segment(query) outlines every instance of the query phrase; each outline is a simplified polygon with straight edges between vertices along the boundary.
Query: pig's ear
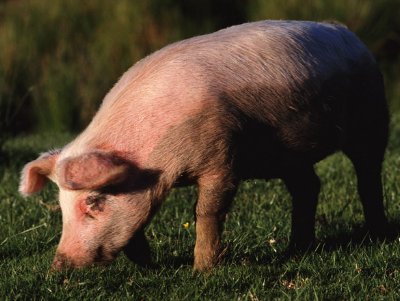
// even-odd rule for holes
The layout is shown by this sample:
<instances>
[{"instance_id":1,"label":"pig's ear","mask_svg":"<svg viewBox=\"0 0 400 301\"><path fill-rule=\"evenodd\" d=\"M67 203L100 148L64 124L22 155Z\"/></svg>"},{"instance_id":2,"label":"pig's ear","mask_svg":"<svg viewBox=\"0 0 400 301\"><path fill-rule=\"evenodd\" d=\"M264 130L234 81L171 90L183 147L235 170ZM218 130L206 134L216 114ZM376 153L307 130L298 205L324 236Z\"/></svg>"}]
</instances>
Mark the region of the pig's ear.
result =
<instances>
[{"instance_id":1,"label":"pig's ear","mask_svg":"<svg viewBox=\"0 0 400 301\"><path fill-rule=\"evenodd\" d=\"M40 191L47 182L49 177L53 174L54 169L60 150L56 150L41 155L38 159L27 164L23 169L21 175L21 179L19 189L19 191L22 195L27 196Z\"/></svg>"},{"instance_id":2,"label":"pig's ear","mask_svg":"<svg viewBox=\"0 0 400 301\"><path fill-rule=\"evenodd\" d=\"M67 158L61 162L58 169L59 185L64 188L72 190L91 189L96 189L121 182L127 177L129 168L127 164L111 153L103 152L93 152L74 157Z\"/></svg>"}]
</instances>

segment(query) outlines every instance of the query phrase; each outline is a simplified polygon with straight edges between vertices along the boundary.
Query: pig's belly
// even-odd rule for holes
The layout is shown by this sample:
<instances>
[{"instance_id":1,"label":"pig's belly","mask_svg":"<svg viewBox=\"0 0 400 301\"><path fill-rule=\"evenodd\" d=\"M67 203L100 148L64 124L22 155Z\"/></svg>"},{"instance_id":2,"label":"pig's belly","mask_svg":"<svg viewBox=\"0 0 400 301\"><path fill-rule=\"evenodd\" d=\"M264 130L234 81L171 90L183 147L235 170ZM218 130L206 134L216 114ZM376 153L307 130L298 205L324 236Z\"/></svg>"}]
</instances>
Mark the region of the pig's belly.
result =
<instances>
[{"instance_id":1,"label":"pig's belly","mask_svg":"<svg viewBox=\"0 0 400 301\"><path fill-rule=\"evenodd\" d=\"M286 174L305 167L311 166L330 155L339 150L341 145L334 146L316 149L311 149L307 151L291 149L282 145L278 142L269 140L258 140L256 141L246 141L246 144L238 147L235 156L235 169L241 179L261 179L284 178Z\"/></svg>"},{"instance_id":2,"label":"pig's belly","mask_svg":"<svg viewBox=\"0 0 400 301\"><path fill-rule=\"evenodd\" d=\"M299 128L293 127L285 127L284 124L275 128L265 125L252 125L248 126L235 142L235 167L239 177L243 179L260 178L266 179L273 178L282 178L287 174L299 169L311 166L342 148L347 141L348 134L347 131L337 127L333 124L328 123L316 126L311 124L300 124Z\"/></svg>"}]
</instances>

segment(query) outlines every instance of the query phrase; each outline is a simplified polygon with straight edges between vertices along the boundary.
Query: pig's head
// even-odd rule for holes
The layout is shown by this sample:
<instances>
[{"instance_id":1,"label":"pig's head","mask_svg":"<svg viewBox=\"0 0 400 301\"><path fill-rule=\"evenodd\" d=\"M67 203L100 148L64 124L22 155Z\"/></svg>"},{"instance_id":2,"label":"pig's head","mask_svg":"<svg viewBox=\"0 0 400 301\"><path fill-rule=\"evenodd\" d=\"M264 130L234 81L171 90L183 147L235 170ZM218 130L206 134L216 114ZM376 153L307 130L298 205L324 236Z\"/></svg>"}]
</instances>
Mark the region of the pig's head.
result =
<instances>
[{"instance_id":1,"label":"pig's head","mask_svg":"<svg viewBox=\"0 0 400 301\"><path fill-rule=\"evenodd\" d=\"M57 151L47 153L26 165L22 172L20 192L26 196L41 190L49 178L58 185L60 190L59 199L63 220L63 233L56 254L53 265L56 270L66 267L82 267L94 264L105 264L113 260L118 253L130 240L136 231L140 230L148 220L151 209L151 205L146 196L146 189L133 189L131 185L135 172L133 165L110 152L98 151L89 152L81 155L62 158L62 152Z\"/></svg>"}]
</instances>

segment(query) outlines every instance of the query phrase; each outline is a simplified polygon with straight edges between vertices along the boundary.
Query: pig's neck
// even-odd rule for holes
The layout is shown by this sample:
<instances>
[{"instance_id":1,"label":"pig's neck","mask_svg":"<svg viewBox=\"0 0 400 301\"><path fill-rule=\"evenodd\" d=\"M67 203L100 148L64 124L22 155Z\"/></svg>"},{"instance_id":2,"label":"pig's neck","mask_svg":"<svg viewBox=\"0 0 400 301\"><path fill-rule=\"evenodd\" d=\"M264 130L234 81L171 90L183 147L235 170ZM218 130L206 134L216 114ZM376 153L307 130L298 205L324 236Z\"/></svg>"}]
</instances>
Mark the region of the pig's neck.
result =
<instances>
[{"instance_id":1,"label":"pig's neck","mask_svg":"<svg viewBox=\"0 0 400 301\"><path fill-rule=\"evenodd\" d=\"M150 165L148 161L152 152L162 139L173 127L182 123L189 118L197 114L208 105L205 88L195 84L195 90L193 86L193 68L190 69L192 75L184 74L186 69L177 68L174 64L164 66L164 72L159 72L154 75L139 75L135 68L127 72L105 98L100 109L89 126L73 143L70 150L78 154L92 150L100 149L114 151L127 160L132 161L140 167Z\"/></svg>"}]
</instances>

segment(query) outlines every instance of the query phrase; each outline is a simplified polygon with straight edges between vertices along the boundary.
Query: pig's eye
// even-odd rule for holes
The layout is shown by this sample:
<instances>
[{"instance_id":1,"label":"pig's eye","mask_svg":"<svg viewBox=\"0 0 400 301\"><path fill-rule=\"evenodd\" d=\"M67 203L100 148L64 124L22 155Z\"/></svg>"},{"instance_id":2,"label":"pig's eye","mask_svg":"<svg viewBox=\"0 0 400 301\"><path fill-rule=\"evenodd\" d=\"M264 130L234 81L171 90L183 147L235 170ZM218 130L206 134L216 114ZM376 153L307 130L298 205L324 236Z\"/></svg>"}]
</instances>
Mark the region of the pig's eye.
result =
<instances>
[{"instance_id":1,"label":"pig's eye","mask_svg":"<svg viewBox=\"0 0 400 301\"><path fill-rule=\"evenodd\" d=\"M92 205L98 202L98 196L89 196L85 201L86 204L88 205Z\"/></svg>"},{"instance_id":2,"label":"pig's eye","mask_svg":"<svg viewBox=\"0 0 400 301\"><path fill-rule=\"evenodd\" d=\"M98 195L94 196L90 196L86 199L85 203L88 205L90 210L93 211L99 211L103 213L106 202L106 197L103 195Z\"/></svg>"}]
</instances>

